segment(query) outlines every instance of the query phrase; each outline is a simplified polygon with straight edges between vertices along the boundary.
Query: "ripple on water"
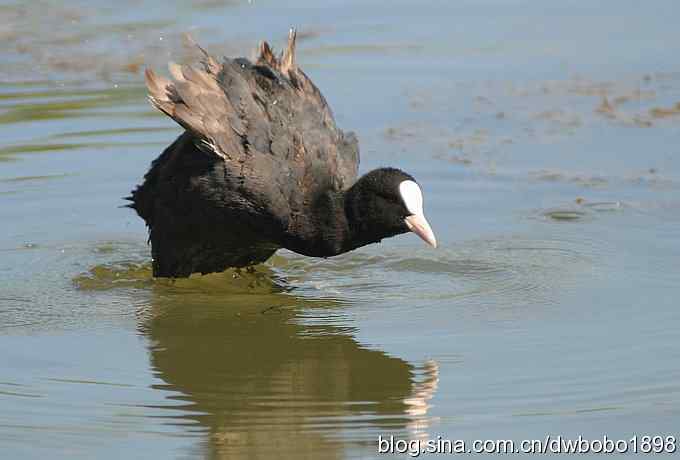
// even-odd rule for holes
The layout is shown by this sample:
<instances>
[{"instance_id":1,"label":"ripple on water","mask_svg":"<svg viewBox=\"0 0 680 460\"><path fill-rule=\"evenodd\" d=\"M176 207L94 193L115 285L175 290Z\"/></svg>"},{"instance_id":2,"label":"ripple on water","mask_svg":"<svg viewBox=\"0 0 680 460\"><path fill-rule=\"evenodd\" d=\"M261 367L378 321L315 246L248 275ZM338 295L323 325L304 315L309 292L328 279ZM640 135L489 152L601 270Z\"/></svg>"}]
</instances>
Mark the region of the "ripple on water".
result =
<instances>
[{"instance_id":1,"label":"ripple on water","mask_svg":"<svg viewBox=\"0 0 680 460\"><path fill-rule=\"evenodd\" d=\"M313 259L282 251L266 263L247 270L232 270L203 276L193 275L186 279L153 279L150 263L140 258L115 260L121 256L115 243L99 244L94 251L98 257L110 260L96 265L72 279L75 286L81 292L115 290L145 290L164 295L192 295L192 301L204 297L290 292L301 298L340 299L363 306L413 311L413 307L440 308L458 306L479 311L490 308L509 311L516 307L538 304L552 304L576 286L580 277L592 277L606 250L601 242L581 234L578 238L559 230L560 226L549 230L550 238L528 235L468 241L434 251L427 248L400 247L392 249L379 246L364 249L331 259ZM584 207L584 213L596 213L591 208L610 209L610 204ZM332 321L337 311L325 319Z\"/></svg>"},{"instance_id":2,"label":"ripple on water","mask_svg":"<svg viewBox=\"0 0 680 460\"><path fill-rule=\"evenodd\" d=\"M499 309L511 309L516 306L534 304L550 304L576 286L580 277L590 277L602 259L602 253L605 249L600 242L582 235L578 238L563 236L558 232L553 232L553 238L538 238L517 236L490 240L469 241L436 250L407 248L391 249L380 248L367 250L380 250L380 255L367 254L362 250L329 260L319 261L309 259L297 260L297 256L291 255L297 271L293 282L303 291L322 291L351 300L360 301L369 306L390 307L392 312L402 309L413 311L414 306L438 308L460 305L477 308L481 306Z\"/></svg>"},{"instance_id":3,"label":"ripple on water","mask_svg":"<svg viewBox=\"0 0 680 460\"><path fill-rule=\"evenodd\" d=\"M538 210L533 213L531 217L535 219L562 222L575 222L590 221L596 219L599 213L604 213L621 211L627 206L620 201L609 201L589 202L582 198L577 198L574 203L568 204L553 208Z\"/></svg>"}]
</instances>

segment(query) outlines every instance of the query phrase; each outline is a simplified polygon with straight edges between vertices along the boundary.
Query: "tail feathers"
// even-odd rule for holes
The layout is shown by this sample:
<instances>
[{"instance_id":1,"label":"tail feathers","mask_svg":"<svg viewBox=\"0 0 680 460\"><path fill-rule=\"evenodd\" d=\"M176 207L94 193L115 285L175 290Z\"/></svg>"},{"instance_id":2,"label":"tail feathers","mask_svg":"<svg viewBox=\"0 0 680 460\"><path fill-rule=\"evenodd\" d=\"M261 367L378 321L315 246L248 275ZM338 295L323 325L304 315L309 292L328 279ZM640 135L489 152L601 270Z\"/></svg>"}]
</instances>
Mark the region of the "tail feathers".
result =
<instances>
[{"instance_id":1,"label":"tail feathers","mask_svg":"<svg viewBox=\"0 0 680 460\"><path fill-rule=\"evenodd\" d=\"M257 60L257 65L266 65L276 70L285 75L291 77L296 74L298 69L295 60L295 54L296 38L297 34L295 29L291 28L289 32L288 41L286 48L281 53L277 59L272 49L268 42L264 41L260 44Z\"/></svg>"}]
</instances>

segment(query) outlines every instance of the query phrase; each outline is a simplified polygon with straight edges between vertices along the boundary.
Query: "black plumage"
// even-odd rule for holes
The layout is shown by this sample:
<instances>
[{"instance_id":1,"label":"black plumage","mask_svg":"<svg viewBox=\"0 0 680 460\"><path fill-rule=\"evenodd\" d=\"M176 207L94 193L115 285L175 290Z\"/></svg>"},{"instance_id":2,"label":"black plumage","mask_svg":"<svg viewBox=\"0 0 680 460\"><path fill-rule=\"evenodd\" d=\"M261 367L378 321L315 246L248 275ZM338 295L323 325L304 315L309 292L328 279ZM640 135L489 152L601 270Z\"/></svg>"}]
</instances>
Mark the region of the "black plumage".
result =
<instances>
[{"instance_id":1,"label":"black plumage","mask_svg":"<svg viewBox=\"0 0 680 460\"><path fill-rule=\"evenodd\" d=\"M403 220L411 214L398 187L404 180L416 182L410 175L393 168L376 169L357 180L359 153L356 137L337 128L330 108L321 93L295 62L295 32L291 31L287 48L278 59L267 43L262 43L255 63L243 58L225 58L221 64L196 45L203 54L201 67L170 65L173 82L146 70L146 81L152 104L186 129L152 164L141 185L132 192L130 205L145 220L149 230L155 276L183 277L195 272L206 273L263 262L279 248L286 248L304 255L319 257L333 256L413 229Z\"/></svg>"}]
</instances>

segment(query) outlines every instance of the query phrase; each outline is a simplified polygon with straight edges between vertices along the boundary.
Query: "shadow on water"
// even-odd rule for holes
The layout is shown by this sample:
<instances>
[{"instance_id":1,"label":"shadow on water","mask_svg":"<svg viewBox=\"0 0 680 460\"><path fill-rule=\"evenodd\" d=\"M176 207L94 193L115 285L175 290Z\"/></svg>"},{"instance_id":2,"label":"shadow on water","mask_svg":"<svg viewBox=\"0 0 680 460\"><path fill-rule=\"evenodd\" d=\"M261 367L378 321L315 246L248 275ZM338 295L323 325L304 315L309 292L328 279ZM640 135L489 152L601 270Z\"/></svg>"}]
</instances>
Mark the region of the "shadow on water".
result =
<instances>
[{"instance_id":1,"label":"shadow on water","mask_svg":"<svg viewBox=\"0 0 680 460\"><path fill-rule=\"evenodd\" d=\"M200 449L211 458L343 458L347 448L373 445L378 432L407 432L412 436L421 436L428 425L427 411L438 382L438 365L429 361L421 368L377 350L363 347L353 337L354 328L329 320L306 324L300 318L314 313L318 316L347 307L342 300L301 295L276 273L275 267L260 266L252 273L229 271L224 273L181 280L152 280L148 265L130 265L111 268L99 266L74 281L81 290L101 290L116 287L149 290L148 306L138 309L138 331L149 340L151 369L164 383L153 387L174 393L171 409L184 411L185 415L170 421L202 435ZM342 429L357 428L349 437Z\"/></svg>"}]
</instances>

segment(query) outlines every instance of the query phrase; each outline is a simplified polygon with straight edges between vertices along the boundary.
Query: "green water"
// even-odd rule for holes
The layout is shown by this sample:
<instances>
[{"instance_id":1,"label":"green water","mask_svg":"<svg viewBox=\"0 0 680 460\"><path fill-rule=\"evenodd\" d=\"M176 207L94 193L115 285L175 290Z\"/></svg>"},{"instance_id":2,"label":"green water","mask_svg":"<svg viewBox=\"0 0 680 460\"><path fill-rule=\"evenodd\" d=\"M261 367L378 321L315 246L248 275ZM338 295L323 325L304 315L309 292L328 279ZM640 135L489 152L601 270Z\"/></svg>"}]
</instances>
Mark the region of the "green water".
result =
<instances>
[{"instance_id":1,"label":"green water","mask_svg":"<svg viewBox=\"0 0 680 460\"><path fill-rule=\"evenodd\" d=\"M99 2L39 2L36 9L14 2L0 5L0 276L0 447L3 458L376 458L379 435L411 439L541 439L550 436L627 439L635 435L680 435L680 313L680 151L680 73L675 56L677 5L660 1L652 10L622 2L554 4L493 0L481 2L306 2L151 2L141 10L133 2L115 7ZM176 281L152 279L144 223L122 204L150 163L181 130L146 103L141 73L146 64L161 70L168 59L186 60L180 34L188 30L213 53L248 54L260 38L281 45L291 24L301 31L299 61L330 101L340 127L356 130L362 146L362 172L388 164L411 172L423 186L426 211L441 247L433 251L412 235L397 237L331 260L314 260L283 251L253 272L234 271Z\"/></svg>"}]
</instances>

